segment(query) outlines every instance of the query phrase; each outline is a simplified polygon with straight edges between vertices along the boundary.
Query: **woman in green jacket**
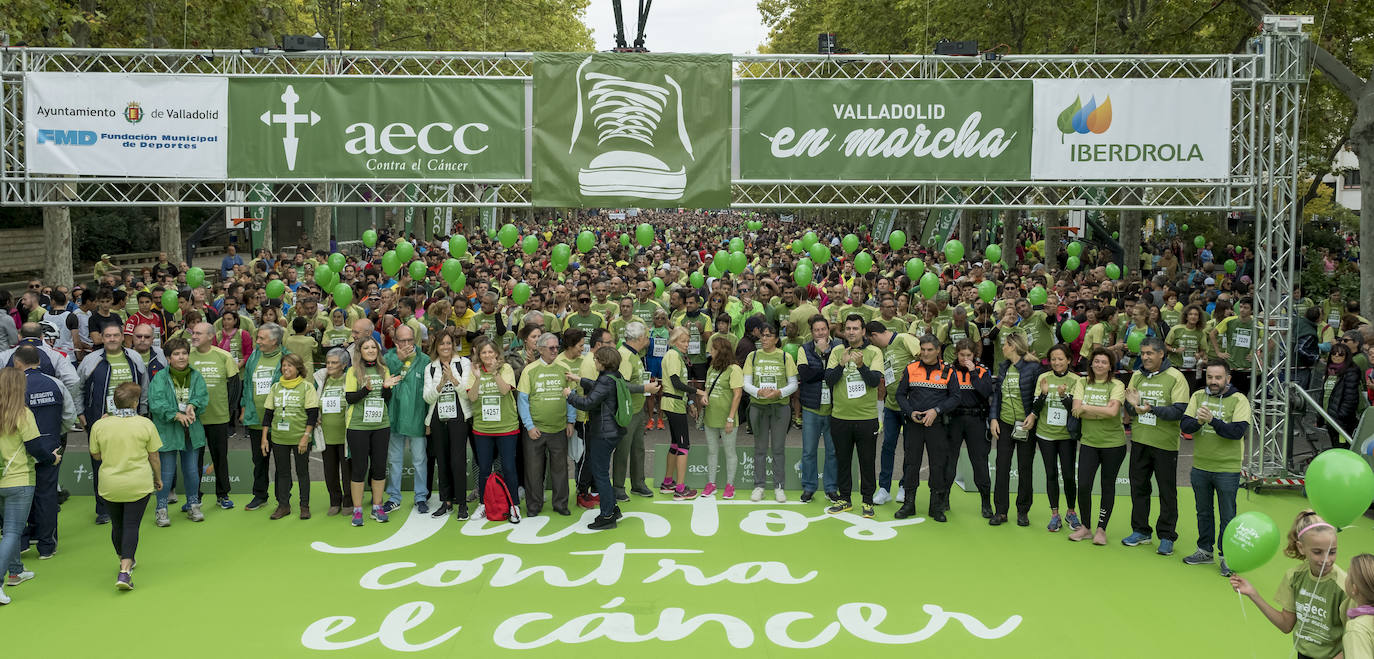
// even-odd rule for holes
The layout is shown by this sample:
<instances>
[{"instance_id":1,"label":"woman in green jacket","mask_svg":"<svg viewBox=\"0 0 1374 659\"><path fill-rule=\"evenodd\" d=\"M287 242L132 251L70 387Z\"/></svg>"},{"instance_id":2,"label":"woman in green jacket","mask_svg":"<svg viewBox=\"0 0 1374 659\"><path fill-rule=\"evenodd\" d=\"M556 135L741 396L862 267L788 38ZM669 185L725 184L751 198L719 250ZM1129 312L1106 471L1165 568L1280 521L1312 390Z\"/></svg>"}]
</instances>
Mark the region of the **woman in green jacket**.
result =
<instances>
[{"instance_id":1,"label":"woman in green jacket","mask_svg":"<svg viewBox=\"0 0 1374 659\"><path fill-rule=\"evenodd\" d=\"M148 404L149 416L157 429L162 445L159 451L162 486L156 493L155 523L159 527L168 527L170 522L167 508L179 463L182 471L181 480L188 505L187 516L193 522L204 522L199 493L200 473L198 463L199 452L206 444L206 438L199 414L208 404L208 390L203 376L189 365L190 345L185 339L168 339L163 348L170 365L154 376L149 386Z\"/></svg>"}]
</instances>

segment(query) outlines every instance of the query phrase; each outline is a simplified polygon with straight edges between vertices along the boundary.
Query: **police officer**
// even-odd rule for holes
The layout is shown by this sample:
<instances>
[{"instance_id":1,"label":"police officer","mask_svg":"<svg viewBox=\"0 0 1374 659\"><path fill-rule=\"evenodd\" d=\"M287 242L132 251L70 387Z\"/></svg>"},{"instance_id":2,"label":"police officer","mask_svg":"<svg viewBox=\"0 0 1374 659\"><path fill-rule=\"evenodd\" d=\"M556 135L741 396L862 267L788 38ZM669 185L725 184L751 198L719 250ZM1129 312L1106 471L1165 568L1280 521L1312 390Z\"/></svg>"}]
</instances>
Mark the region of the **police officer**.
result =
<instances>
[{"instance_id":1,"label":"police officer","mask_svg":"<svg viewBox=\"0 0 1374 659\"><path fill-rule=\"evenodd\" d=\"M909 476L905 501L894 517L902 519L915 515L915 496L918 488L921 456L924 447L929 467L931 491L928 512L933 521L945 522L944 498L948 496L948 490L941 491L945 464L945 451L948 440L947 419L944 415L958 406L959 391L953 370L941 361L939 340L928 334L920 338L920 359L909 364L902 372L897 387L897 398L903 416L904 456L903 472Z\"/></svg>"}]
</instances>

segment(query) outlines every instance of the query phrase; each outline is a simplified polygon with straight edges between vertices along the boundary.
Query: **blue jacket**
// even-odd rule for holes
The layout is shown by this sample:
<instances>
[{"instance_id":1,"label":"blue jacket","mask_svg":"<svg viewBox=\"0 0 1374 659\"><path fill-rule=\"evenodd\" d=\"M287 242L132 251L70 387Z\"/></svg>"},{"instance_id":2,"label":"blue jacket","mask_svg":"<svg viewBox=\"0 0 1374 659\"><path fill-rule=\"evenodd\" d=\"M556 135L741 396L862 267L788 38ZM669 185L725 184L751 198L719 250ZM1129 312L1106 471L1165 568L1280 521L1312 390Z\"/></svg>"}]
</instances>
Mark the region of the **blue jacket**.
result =
<instances>
[{"instance_id":1,"label":"blue jacket","mask_svg":"<svg viewBox=\"0 0 1374 659\"><path fill-rule=\"evenodd\" d=\"M807 359L807 364L798 364L799 397L803 408L815 410L821 406L822 388L828 387L825 378L825 372L830 353L829 351L823 354L817 352L815 340L811 340L800 346ZM832 339L829 347L833 350L835 346L843 344Z\"/></svg>"},{"instance_id":2,"label":"blue jacket","mask_svg":"<svg viewBox=\"0 0 1374 659\"><path fill-rule=\"evenodd\" d=\"M81 362L78 372L81 382L81 414L85 416L87 427L106 414L105 404L107 398L111 368L104 349L100 349L87 355ZM147 414L148 376L142 357L130 348L123 348L125 357L131 366L133 381L142 388L137 412L141 415Z\"/></svg>"},{"instance_id":3,"label":"blue jacket","mask_svg":"<svg viewBox=\"0 0 1374 659\"><path fill-rule=\"evenodd\" d=\"M26 448L38 464L52 464L55 460L55 453L61 445L61 436L74 425L77 415L74 401L61 382L54 377L46 374L36 368L25 371L26 383L26 403L34 415L40 436L26 443Z\"/></svg>"},{"instance_id":4,"label":"blue jacket","mask_svg":"<svg viewBox=\"0 0 1374 659\"><path fill-rule=\"evenodd\" d=\"M1035 398L1035 386L1039 376L1043 369L1038 361L1023 360L1018 362L1019 378L1018 383L1023 409L1028 415L1033 409ZM1011 362L1004 362L999 369L995 384L994 394L991 400L991 407L990 418L995 419L1000 418L1002 402L1002 389L1001 384L1011 366Z\"/></svg>"}]
</instances>

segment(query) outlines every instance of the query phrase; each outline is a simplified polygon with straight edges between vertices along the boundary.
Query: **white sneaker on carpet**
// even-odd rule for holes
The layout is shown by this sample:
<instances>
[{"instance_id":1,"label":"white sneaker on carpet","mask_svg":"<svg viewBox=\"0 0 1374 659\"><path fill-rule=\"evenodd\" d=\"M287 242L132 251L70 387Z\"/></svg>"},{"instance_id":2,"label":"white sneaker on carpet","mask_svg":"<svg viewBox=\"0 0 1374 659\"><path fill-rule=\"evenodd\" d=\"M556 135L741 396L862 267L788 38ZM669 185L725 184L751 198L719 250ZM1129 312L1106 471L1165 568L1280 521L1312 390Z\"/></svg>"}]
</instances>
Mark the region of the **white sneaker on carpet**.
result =
<instances>
[{"instance_id":1,"label":"white sneaker on carpet","mask_svg":"<svg viewBox=\"0 0 1374 659\"><path fill-rule=\"evenodd\" d=\"M787 496L783 488L780 487L775 489L775 500L779 503L785 503L787 500Z\"/></svg>"},{"instance_id":2,"label":"white sneaker on carpet","mask_svg":"<svg viewBox=\"0 0 1374 659\"><path fill-rule=\"evenodd\" d=\"M485 518L485 508L483 504L478 504L475 510L470 517L475 518Z\"/></svg>"},{"instance_id":3,"label":"white sneaker on carpet","mask_svg":"<svg viewBox=\"0 0 1374 659\"><path fill-rule=\"evenodd\" d=\"M5 605L10 604L11 600L8 596L4 594L3 589L4 588L0 588L0 605Z\"/></svg>"},{"instance_id":4,"label":"white sneaker on carpet","mask_svg":"<svg viewBox=\"0 0 1374 659\"><path fill-rule=\"evenodd\" d=\"M763 497L764 492L764 488L760 487L755 487L751 493L750 500L753 502L761 502Z\"/></svg>"},{"instance_id":5,"label":"white sneaker on carpet","mask_svg":"<svg viewBox=\"0 0 1374 659\"><path fill-rule=\"evenodd\" d=\"M878 488L873 498L873 505L880 505L885 504L891 501L891 496L886 488Z\"/></svg>"},{"instance_id":6,"label":"white sneaker on carpet","mask_svg":"<svg viewBox=\"0 0 1374 659\"><path fill-rule=\"evenodd\" d=\"M899 487L899 489L895 499L896 502L900 503L904 503L906 499L905 487Z\"/></svg>"}]
</instances>

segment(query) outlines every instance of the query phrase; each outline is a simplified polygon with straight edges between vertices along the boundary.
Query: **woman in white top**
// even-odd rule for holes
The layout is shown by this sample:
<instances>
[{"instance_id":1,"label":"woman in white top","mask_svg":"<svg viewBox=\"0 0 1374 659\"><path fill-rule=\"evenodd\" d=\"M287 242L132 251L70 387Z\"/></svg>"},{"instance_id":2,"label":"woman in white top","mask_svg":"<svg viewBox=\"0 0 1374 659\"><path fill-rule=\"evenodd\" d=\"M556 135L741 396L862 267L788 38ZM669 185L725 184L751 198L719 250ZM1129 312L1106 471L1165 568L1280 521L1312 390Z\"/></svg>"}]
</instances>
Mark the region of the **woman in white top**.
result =
<instances>
[{"instance_id":1,"label":"woman in white top","mask_svg":"<svg viewBox=\"0 0 1374 659\"><path fill-rule=\"evenodd\" d=\"M471 369L470 361L456 352L461 342L457 330L447 326L435 334L431 342L429 353L431 361L426 368L423 396L428 406L425 423L428 440L428 454L436 459L440 483L439 492L442 503L431 515L435 518L442 518L453 510L455 502L458 508L457 519L466 520L469 516L466 501L468 467L466 454L469 436L470 403L467 396L463 395L461 383Z\"/></svg>"}]
</instances>

